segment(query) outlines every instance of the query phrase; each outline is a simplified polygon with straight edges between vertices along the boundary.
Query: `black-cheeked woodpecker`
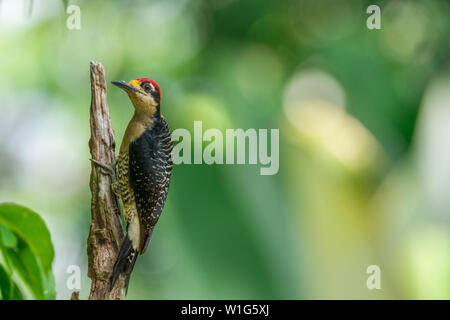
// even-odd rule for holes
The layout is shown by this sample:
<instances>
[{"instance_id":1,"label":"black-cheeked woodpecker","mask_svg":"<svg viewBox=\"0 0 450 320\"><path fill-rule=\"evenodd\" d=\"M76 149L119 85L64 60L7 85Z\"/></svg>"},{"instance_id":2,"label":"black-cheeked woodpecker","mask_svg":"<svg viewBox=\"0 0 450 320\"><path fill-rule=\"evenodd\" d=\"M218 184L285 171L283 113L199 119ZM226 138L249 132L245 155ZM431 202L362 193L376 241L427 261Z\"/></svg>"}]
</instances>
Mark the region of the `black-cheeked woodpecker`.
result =
<instances>
[{"instance_id":1,"label":"black-cheeked woodpecker","mask_svg":"<svg viewBox=\"0 0 450 320\"><path fill-rule=\"evenodd\" d=\"M127 290L131 273L135 264L138 255L142 255L148 246L153 230L160 216L166 200L170 183L173 164L172 157L173 144L169 127L160 110L161 95L160 86L154 81L146 78L134 79L129 82L121 81L112 81L112 83L125 91L128 95L135 109L134 114L126 129L115 166L114 172L113 190L121 198L125 220L127 225L125 237L121 245L119 253L113 269L110 285L111 290L121 274L125 275L125 289Z\"/></svg>"}]
</instances>

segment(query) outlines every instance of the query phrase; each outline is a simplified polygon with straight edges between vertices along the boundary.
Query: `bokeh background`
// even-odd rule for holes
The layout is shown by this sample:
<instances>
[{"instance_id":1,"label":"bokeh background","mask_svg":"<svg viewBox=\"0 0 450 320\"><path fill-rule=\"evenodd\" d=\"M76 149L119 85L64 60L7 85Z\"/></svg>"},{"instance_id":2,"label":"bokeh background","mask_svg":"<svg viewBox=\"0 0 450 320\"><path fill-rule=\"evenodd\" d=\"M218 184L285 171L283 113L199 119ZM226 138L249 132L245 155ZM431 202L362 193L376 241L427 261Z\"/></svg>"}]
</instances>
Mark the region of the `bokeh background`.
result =
<instances>
[{"instance_id":1,"label":"bokeh background","mask_svg":"<svg viewBox=\"0 0 450 320\"><path fill-rule=\"evenodd\" d=\"M162 109L171 127L193 129L193 120L203 120L203 128L280 128L280 170L276 176L259 176L259 165L176 165L167 202L146 255L138 260L128 293L127 299L450 299L450 143L450 4L446 1L423 1L205 0L113 1L1 0L0 5L0 201L12 201L28 206L42 215L50 230L56 253L53 267L59 299L69 299L71 291L66 287L68 265L79 265L82 272L81 299L89 294L86 247L90 218L89 165L89 109L90 101L89 60L103 62L109 80L147 77L154 79L162 86ZM133 111L126 94L109 85L108 99L118 144ZM66 5L77 4L81 10L81 30L66 29ZM373 3L381 7L381 30L368 30L366 8ZM367 267L373 264L381 267L381 290L366 289Z\"/></svg>"}]
</instances>

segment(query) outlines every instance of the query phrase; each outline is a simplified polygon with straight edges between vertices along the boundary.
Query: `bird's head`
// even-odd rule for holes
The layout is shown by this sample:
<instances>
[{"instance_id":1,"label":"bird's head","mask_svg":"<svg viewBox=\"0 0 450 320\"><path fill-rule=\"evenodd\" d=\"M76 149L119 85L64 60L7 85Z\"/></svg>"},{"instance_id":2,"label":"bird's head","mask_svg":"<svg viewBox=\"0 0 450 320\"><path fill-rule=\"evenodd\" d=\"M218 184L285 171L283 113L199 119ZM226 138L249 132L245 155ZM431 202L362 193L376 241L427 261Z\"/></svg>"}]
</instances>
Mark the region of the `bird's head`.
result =
<instances>
[{"instance_id":1,"label":"bird's head","mask_svg":"<svg viewBox=\"0 0 450 320\"><path fill-rule=\"evenodd\" d=\"M153 117L156 116L160 116L160 109L161 91L159 85L153 80L146 78L137 78L139 79L134 79L128 82L124 81L112 81L112 83L125 91L128 95L137 113L145 114Z\"/></svg>"}]
</instances>

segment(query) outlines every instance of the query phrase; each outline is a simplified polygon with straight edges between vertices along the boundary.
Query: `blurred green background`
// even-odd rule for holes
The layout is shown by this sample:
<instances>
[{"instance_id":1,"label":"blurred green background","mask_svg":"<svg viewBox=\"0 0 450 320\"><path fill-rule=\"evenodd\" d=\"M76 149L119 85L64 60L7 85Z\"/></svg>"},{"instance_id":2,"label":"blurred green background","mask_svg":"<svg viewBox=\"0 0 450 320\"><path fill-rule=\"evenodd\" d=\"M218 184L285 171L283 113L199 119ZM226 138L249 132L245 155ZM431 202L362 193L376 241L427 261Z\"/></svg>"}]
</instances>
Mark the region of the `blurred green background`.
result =
<instances>
[{"instance_id":1,"label":"blurred green background","mask_svg":"<svg viewBox=\"0 0 450 320\"><path fill-rule=\"evenodd\" d=\"M58 299L69 299L71 292L66 285L68 265L80 265L83 274L80 298L87 298L91 284L87 276L86 242L90 224L89 159L89 109L90 101L89 60L102 61L107 73L109 106L118 144L133 111L127 96L108 82L143 77L155 79L162 88L162 111L172 128L193 129L193 120L203 120L203 128L280 128L280 171L274 176L259 176L259 165L175 165L168 199L146 255L139 259L131 280L127 299L446 299L450 298L450 41L450 6L447 0L412 1L256 0L65 1L49 0L34 1L4 0L0 2L0 201L16 201L40 213L49 227L55 249L54 271ZM77 4L81 10L81 30L66 29L66 5ZM366 8L373 3L381 7L381 30L368 30ZM367 290L367 266L378 265L381 269L381 290Z\"/></svg>"}]
</instances>

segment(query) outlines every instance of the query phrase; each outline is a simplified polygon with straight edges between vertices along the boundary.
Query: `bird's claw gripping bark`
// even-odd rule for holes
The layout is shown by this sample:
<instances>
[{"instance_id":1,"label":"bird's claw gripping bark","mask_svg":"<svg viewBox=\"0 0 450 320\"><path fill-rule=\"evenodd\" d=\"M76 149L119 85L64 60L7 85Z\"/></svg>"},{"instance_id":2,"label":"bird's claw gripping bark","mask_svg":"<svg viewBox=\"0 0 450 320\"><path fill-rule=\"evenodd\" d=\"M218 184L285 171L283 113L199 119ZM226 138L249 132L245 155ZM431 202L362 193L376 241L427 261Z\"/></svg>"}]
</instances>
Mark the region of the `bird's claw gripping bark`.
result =
<instances>
[{"instance_id":1,"label":"bird's claw gripping bark","mask_svg":"<svg viewBox=\"0 0 450 320\"><path fill-rule=\"evenodd\" d=\"M90 159L90 161L102 168L106 170L108 174L113 174L113 171L115 167L115 163L110 167L94 159Z\"/></svg>"},{"instance_id":2,"label":"bird's claw gripping bark","mask_svg":"<svg viewBox=\"0 0 450 320\"><path fill-rule=\"evenodd\" d=\"M119 183L118 181L116 169L117 159L115 159L111 167L108 166L103 163L98 161L94 159L90 159L91 163L92 162L101 168L105 170L106 170L106 174L107 174L111 177L112 181L112 188L113 192L117 195L120 196Z\"/></svg>"}]
</instances>

